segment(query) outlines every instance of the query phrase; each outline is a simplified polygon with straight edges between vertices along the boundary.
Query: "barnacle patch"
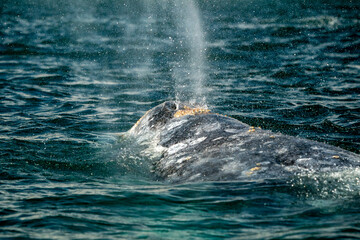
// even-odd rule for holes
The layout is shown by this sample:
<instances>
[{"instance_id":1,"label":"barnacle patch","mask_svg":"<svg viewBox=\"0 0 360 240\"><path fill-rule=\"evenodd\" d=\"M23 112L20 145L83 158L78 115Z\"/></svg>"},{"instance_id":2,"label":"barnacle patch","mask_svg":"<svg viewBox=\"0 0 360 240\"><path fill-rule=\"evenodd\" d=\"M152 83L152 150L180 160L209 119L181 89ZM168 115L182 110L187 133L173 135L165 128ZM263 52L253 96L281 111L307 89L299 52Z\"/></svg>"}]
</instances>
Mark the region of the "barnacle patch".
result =
<instances>
[{"instance_id":1,"label":"barnacle patch","mask_svg":"<svg viewBox=\"0 0 360 240\"><path fill-rule=\"evenodd\" d=\"M248 131L249 132L255 132L255 127L251 126Z\"/></svg>"},{"instance_id":2,"label":"barnacle patch","mask_svg":"<svg viewBox=\"0 0 360 240\"><path fill-rule=\"evenodd\" d=\"M249 172L247 172L248 177L249 176L253 174L255 170L256 171L261 170L260 164L255 164L258 166L256 167L251 168Z\"/></svg>"},{"instance_id":3,"label":"barnacle patch","mask_svg":"<svg viewBox=\"0 0 360 240\"><path fill-rule=\"evenodd\" d=\"M206 114L210 112L210 110L209 109L197 108L192 108L185 106L183 110L178 110L174 115L175 118L187 115L197 115Z\"/></svg>"}]
</instances>

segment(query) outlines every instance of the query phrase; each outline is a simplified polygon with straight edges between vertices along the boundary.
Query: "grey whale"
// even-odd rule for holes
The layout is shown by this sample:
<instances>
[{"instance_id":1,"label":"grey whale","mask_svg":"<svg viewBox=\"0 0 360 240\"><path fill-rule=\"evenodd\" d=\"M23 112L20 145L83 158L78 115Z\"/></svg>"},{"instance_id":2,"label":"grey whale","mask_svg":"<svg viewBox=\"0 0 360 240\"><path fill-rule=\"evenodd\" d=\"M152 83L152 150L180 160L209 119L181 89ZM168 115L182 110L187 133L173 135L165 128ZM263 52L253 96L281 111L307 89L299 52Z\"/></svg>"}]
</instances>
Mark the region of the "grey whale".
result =
<instances>
[{"instance_id":1,"label":"grey whale","mask_svg":"<svg viewBox=\"0 0 360 240\"><path fill-rule=\"evenodd\" d=\"M150 145L159 154L159 158L154 161L154 171L158 177L174 182L197 181L231 181L247 179L282 178L306 171L316 172L333 171L342 168L355 168L360 166L360 156L356 154L337 147L314 141L272 132L268 130L252 127L233 118L213 113L206 109L188 107L183 104L173 101L167 101L151 109L127 132L128 136L134 137L138 143Z\"/></svg>"}]
</instances>

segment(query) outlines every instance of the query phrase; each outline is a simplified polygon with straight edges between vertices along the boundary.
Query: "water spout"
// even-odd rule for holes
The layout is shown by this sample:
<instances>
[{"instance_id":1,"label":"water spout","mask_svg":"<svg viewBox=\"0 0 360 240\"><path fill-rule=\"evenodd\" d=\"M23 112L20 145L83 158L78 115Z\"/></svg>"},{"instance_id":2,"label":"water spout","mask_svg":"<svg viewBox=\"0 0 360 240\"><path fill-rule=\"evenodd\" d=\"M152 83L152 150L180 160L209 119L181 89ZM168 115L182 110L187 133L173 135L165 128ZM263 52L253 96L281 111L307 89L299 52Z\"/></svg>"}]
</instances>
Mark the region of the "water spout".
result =
<instances>
[{"instance_id":1,"label":"water spout","mask_svg":"<svg viewBox=\"0 0 360 240\"><path fill-rule=\"evenodd\" d=\"M168 54L167 58L170 71L173 82L174 94L177 101L190 103L206 107L206 93L205 82L207 77L205 72L207 68L206 55L206 49L205 34L203 30L199 10L194 1L190 0L177 1L175 0L160 0L156 1L146 1L144 5L148 12L149 18L156 18L152 27L157 28L158 33L155 37L161 36L168 42L167 49L163 51ZM160 33L165 28L168 35L164 36Z\"/></svg>"},{"instance_id":2,"label":"water spout","mask_svg":"<svg viewBox=\"0 0 360 240\"><path fill-rule=\"evenodd\" d=\"M183 101L204 106L206 106L206 93L204 85L207 77L205 73L207 67L206 60L206 53L205 34L202 28L202 25L198 8L194 2L190 0L186 0L188 1L174 2L174 6L176 17L176 23L179 42L181 46L187 48L187 51L180 57L178 65L174 67L173 77L174 77L176 85L176 99L179 101Z\"/></svg>"}]
</instances>

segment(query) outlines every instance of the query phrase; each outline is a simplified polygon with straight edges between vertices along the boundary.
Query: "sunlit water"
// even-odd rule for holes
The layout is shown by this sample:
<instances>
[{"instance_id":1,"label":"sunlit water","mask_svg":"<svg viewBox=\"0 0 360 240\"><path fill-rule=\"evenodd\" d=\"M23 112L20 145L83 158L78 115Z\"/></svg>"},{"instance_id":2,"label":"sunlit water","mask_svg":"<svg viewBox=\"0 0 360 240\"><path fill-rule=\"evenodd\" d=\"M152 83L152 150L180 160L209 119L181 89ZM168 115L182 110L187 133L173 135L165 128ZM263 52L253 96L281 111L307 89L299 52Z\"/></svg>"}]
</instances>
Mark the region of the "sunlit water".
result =
<instances>
[{"instance_id":1,"label":"sunlit water","mask_svg":"<svg viewBox=\"0 0 360 240\"><path fill-rule=\"evenodd\" d=\"M177 99L207 105L213 111L231 116L249 124L274 131L329 143L359 153L359 122L360 31L359 4L355 1L193 1L39 1L5 1L0 4L0 238L61 239L129 239L135 238L156 239L285 239L322 238L335 239L360 237L360 169L324 174L308 172L281 181L268 179L255 182L201 182L176 185L156 180L152 171L152 160L129 141L123 140L119 133L127 131L148 109L166 100Z\"/></svg>"}]
</instances>

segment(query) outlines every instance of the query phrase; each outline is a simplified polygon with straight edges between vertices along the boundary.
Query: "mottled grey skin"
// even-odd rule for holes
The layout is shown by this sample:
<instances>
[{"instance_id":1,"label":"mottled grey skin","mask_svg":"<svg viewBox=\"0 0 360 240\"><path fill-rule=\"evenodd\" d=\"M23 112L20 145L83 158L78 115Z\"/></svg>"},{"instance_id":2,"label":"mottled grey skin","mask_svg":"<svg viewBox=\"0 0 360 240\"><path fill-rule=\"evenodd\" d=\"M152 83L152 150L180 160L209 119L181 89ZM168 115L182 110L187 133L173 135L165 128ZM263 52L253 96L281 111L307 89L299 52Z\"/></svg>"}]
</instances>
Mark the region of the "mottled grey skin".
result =
<instances>
[{"instance_id":1,"label":"mottled grey skin","mask_svg":"<svg viewBox=\"0 0 360 240\"><path fill-rule=\"evenodd\" d=\"M128 134L135 137L141 142L145 141L154 148L161 152L161 157L154 163L156 175L173 182L196 181L228 181L246 179L282 178L307 171L314 172L320 171L322 172L338 170L342 168L352 168L360 166L360 155L326 144L272 132L258 128L254 128L235 119L221 115L211 113L195 115L187 115L179 117L174 117L174 113L185 108L182 104L170 101L157 106L146 113L133 128L129 130Z\"/></svg>"}]
</instances>

